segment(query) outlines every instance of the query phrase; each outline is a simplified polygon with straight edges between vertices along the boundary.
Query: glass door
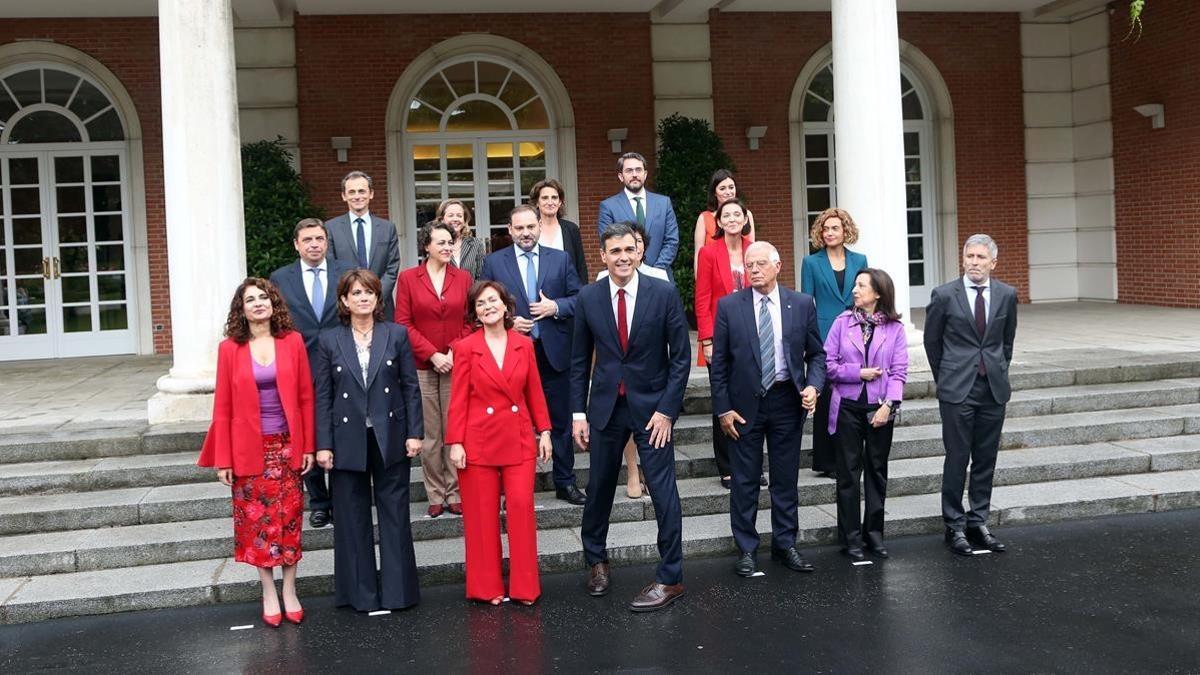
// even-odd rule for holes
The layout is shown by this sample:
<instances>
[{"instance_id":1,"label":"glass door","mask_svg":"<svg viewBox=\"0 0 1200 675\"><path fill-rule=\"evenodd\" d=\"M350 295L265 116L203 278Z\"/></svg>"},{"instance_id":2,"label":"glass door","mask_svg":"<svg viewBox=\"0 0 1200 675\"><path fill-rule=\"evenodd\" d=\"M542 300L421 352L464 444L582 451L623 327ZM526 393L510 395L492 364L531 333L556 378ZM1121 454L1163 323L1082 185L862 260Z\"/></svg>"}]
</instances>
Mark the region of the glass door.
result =
<instances>
[{"instance_id":1,"label":"glass door","mask_svg":"<svg viewBox=\"0 0 1200 675\"><path fill-rule=\"evenodd\" d=\"M44 154L6 154L0 157L0 204L3 216L3 226L0 230L0 360L48 358L54 356L53 334L55 314L49 310L54 304L52 284L51 245L46 235L45 219L49 200L45 184L46 168Z\"/></svg>"}]
</instances>

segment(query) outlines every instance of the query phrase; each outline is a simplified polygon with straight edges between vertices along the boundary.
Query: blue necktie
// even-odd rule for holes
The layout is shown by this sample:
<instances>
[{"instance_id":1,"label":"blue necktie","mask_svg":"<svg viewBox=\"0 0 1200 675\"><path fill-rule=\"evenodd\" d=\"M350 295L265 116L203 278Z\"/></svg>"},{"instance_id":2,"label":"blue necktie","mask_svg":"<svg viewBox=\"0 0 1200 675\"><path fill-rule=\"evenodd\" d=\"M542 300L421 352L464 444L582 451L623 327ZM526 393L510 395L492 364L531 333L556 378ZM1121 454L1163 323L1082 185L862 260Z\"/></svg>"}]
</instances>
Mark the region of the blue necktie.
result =
<instances>
[{"instance_id":1,"label":"blue necktie","mask_svg":"<svg viewBox=\"0 0 1200 675\"><path fill-rule=\"evenodd\" d=\"M357 225L356 239L358 266L362 269L368 269L369 265L366 247L364 221L361 217L354 220Z\"/></svg>"},{"instance_id":2,"label":"blue necktie","mask_svg":"<svg viewBox=\"0 0 1200 675\"><path fill-rule=\"evenodd\" d=\"M311 297L311 304L315 315L319 323L322 317L324 301L324 290L320 278L321 268L309 268L314 276Z\"/></svg>"},{"instance_id":3,"label":"blue necktie","mask_svg":"<svg viewBox=\"0 0 1200 675\"><path fill-rule=\"evenodd\" d=\"M758 320L758 335L760 343L761 375L761 381L763 392L769 390L774 383L776 374L775 353L772 318L769 309L770 297L763 297Z\"/></svg>"},{"instance_id":4,"label":"blue necktie","mask_svg":"<svg viewBox=\"0 0 1200 675\"><path fill-rule=\"evenodd\" d=\"M537 285L537 274L534 262L535 252L529 251L522 254L526 261L525 282L527 299L531 305L538 300ZM535 320L531 333L532 337L536 340L539 336L539 326Z\"/></svg>"}]
</instances>

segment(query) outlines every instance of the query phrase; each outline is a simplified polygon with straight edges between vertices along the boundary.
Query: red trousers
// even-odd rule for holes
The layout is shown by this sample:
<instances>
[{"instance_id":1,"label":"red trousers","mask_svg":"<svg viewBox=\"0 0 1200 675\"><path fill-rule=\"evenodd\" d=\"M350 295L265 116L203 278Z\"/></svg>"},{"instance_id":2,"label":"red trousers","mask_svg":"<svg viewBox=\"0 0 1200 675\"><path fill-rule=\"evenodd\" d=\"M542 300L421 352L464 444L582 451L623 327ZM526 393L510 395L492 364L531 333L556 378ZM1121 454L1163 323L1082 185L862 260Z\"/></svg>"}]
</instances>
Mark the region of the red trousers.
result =
<instances>
[{"instance_id":1,"label":"red trousers","mask_svg":"<svg viewBox=\"0 0 1200 675\"><path fill-rule=\"evenodd\" d=\"M498 466L469 465L458 472L463 511L463 521L466 552L466 594L468 598L486 601L505 595L501 565L503 556L500 532L500 493L502 484L506 503L506 517L509 546L509 595L513 600L536 601L540 595L537 544L537 528L533 497L534 493L535 459L530 459L518 465Z\"/></svg>"}]
</instances>

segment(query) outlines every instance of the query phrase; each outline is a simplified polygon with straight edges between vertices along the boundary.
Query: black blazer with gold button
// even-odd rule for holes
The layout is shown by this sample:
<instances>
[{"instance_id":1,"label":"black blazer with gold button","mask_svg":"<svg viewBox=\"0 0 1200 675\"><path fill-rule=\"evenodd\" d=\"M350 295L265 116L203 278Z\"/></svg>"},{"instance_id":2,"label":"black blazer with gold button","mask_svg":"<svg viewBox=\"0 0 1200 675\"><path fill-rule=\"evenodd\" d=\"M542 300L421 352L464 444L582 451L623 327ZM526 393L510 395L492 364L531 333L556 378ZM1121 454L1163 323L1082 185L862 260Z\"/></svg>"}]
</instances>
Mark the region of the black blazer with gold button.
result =
<instances>
[{"instance_id":1,"label":"black blazer with gold button","mask_svg":"<svg viewBox=\"0 0 1200 675\"><path fill-rule=\"evenodd\" d=\"M368 467L368 428L365 421L369 418L386 467L408 459L404 446L406 438L422 439L424 434L421 398L412 351L405 326L393 323L376 322L373 333L367 375L364 383L351 327L344 325L323 331L319 337L315 368L316 414L316 446L318 450L333 450L335 470L365 471Z\"/></svg>"}]
</instances>

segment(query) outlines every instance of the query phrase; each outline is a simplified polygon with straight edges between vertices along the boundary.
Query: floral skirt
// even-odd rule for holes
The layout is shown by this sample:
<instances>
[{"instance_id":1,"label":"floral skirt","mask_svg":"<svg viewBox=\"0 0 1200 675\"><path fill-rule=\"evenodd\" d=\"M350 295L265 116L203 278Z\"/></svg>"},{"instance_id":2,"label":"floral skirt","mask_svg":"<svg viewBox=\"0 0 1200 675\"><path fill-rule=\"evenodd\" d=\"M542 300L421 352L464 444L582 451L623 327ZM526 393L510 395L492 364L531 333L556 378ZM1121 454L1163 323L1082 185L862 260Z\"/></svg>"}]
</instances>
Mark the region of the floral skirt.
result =
<instances>
[{"instance_id":1,"label":"floral skirt","mask_svg":"<svg viewBox=\"0 0 1200 675\"><path fill-rule=\"evenodd\" d=\"M232 487L235 552L235 560L263 568L294 565L302 558L301 539L303 508L303 498L300 472L290 467L293 450L288 433L263 435L264 473L257 476L236 477Z\"/></svg>"}]
</instances>

